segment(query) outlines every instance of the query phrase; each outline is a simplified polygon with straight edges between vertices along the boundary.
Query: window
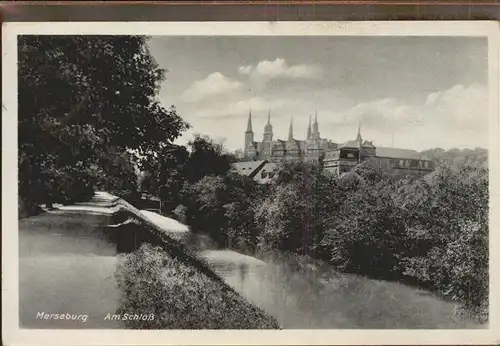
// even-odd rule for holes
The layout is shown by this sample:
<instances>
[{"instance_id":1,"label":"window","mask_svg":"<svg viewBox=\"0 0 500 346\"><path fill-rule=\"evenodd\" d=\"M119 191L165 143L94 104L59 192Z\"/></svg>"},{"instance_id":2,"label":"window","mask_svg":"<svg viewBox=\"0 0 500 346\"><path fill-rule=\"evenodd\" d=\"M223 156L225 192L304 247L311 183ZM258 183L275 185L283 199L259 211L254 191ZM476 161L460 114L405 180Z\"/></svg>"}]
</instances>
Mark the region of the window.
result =
<instances>
[{"instance_id":1,"label":"window","mask_svg":"<svg viewBox=\"0 0 500 346\"><path fill-rule=\"evenodd\" d=\"M410 162L411 161L407 160L405 162L405 167L409 167L410 166Z\"/></svg>"},{"instance_id":2,"label":"window","mask_svg":"<svg viewBox=\"0 0 500 346\"><path fill-rule=\"evenodd\" d=\"M404 160L399 160L399 166L403 166L404 164Z\"/></svg>"},{"instance_id":3,"label":"window","mask_svg":"<svg viewBox=\"0 0 500 346\"><path fill-rule=\"evenodd\" d=\"M429 168L429 162L426 161L424 164L425 169L426 168Z\"/></svg>"},{"instance_id":4,"label":"window","mask_svg":"<svg viewBox=\"0 0 500 346\"><path fill-rule=\"evenodd\" d=\"M355 159L359 158L358 157L358 152L354 150L350 149L345 149L347 150L342 150L340 153L340 158Z\"/></svg>"}]
</instances>

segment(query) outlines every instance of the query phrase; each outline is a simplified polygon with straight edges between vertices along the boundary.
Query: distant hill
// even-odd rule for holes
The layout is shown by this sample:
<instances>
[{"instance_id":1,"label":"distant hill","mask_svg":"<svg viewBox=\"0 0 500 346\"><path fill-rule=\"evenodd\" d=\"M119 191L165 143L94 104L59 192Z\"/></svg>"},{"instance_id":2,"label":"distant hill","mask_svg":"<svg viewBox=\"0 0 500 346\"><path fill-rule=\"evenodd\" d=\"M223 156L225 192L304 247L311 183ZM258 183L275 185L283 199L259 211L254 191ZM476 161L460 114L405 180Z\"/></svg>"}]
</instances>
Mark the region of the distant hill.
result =
<instances>
[{"instance_id":1,"label":"distant hill","mask_svg":"<svg viewBox=\"0 0 500 346\"><path fill-rule=\"evenodd\" d=\"M440 166L447 166L456 169L466 166L480 167L487 168L488 166L488 150L483 148L467 149L460 149L454 148L449 150L445 150L441 148L436 148L423 151L421 153Z\"/></svg>"}]
</instances>

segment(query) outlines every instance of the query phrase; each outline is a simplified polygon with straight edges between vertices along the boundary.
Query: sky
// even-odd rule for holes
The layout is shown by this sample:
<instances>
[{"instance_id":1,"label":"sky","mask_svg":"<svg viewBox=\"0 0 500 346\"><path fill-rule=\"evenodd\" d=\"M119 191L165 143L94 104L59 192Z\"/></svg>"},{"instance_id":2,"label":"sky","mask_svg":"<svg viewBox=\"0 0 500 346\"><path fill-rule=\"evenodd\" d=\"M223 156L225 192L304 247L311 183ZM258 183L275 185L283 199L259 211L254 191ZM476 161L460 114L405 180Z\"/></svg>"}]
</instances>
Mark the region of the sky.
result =
<instances>
[{"instance_id":1,"label":"sky","mask_svg":"<svg viewBox=\"0 0 500 346\"><path fill-rule=\"evenodd\" d=\"M229 150L243 147L248 114L251 109L255 140L260 141L269 111L275 139L287 139L289 125L293 118L294 138L305 139L309 117L317 112L320 136L339 143L355 138L360 121L363 138L372 141L375 146L390 146L420 150L438 147L446 149L488 147L488 73L487 42L485 38L463 37L299 37L185 36L154 37L149 40L150 50L158 64L167 71L159 96L160 100L165 107L175 106L179 115L193 127L176 141L183 145L196 133L204 134L224 143Z\"/></svg>"}]
</instances>

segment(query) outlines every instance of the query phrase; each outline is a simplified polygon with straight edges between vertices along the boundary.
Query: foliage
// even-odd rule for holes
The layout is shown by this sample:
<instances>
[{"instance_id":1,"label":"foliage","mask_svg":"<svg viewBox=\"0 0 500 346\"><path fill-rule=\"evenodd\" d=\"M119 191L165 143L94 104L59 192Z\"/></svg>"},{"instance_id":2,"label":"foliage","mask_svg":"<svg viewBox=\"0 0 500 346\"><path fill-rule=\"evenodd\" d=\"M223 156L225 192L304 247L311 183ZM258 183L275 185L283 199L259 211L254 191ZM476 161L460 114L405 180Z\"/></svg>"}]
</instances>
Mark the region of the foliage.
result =
<instances>
[{"instance_id":1,"label":"foliage","mask_svg":"<svg viewBox=\"0 0 500 346\"><path fill-rule=\"evenodd\" d=\"M474 312L478 318L483 319L488 300L488 181L487 170L466 167L457 172L450 169L442 169L433 175L428 192L414 197L422 207L414 208L412 222L409 226L408 240L417 243L419 247L404 259L405 273L423 281L429 282L443 293L450 296L468 310Z\"/></svg>"},{"instance_id":2,"label":"foliage","mask_svg":"<svg viewBox=\"0 0 500 346\"><path fill-rule=\"evenodd\" d=\"M228 201L229 195L228 187L222 176L207 176L192 185L186 185L184 190L186 210L186 219L188 223L194 231L202 229L207 232L218 242L225 243L227 239L224 236L224 230L227 224L227 220L224 216L224 212L223 205Z\"/></svg>"},{"instance_id":3,"label":"foliage","mask_svg":"<svg viewBox=\"0 0 500 346\"><path fill-rule=\"evenodd\" d=\"M186 169L185 173L186 177L189 182L196 182L206 176L215 175L222 175L228 172L230 168L230 163L235 161L234 156L226 152L222 143L218 143L206 136L196 135L193 140L188 143L190 150L189 160L186 163Z\"/></svg>"},{"instance_id":4,"label":"foliage","mask_svg":"<svg viewBox=\"0 0 500 346\"><path fill-rule=\"evenodd\" d=\"M283 166L269 195L263 202L257 212L256 221L258 226L262 231L260 238L260 246L307 254L313 245L318 225L316 219L318 209L316 204L321 200L320 183L322 176L319 169L316 165L304 163L288 164Z\"/></svg>"},{"instance_id":5,"label":"foliage","mask_svg":"<svg viewBox=\"0 0 500 346\"><path fill-rule=\"evenodd\" d=\"M181 193L185 180L186 164L189 158L189 153L184 146L170 145L169 147L163 148L155 158L148 161L148 167L144 174L144 178L141 184L141 190L150 194L157 196L174 208L181 202Z\"/></svg>"},{"instance_id":6,"label":"foliage","mask_svg":"<svg viewBox=\"0 0 500 346\"><path fill-rule=\"evenodd\" d=\"M127 327L138 329L275 329L279 328L276 321L259 309L247 302L232 290L221 282L213 280L194 268L168 255L160 247L153 247L146 243L134 252L126 255L117 268L116 274L117 282L121 295L117 314L141 314L146 315L153 314L154 320L126 320Z\"/></svg>"},{"instance_id":7,"label":"foliage","mask_svg":"<svg viewBox=\"0 0 500 346\"><path fill-rule=\"evenodd\" d=\"M241 149L236 149L233 153L233 155L236 161L244 161L244 151Z\"/></svg>"},{"instance_id":8,"label":"foliage","mask_svg":"<svg viewBox=\"0 0 500 346\"><path fill-rule=\"evenodd\" d=\"M257 193L257 184L248 184L248 190L239 190L235 182L223 177L202 179L199 184L191 193L199 198L191 210L200 210L199 214L191 213L192 219L201 219L200 229L209 225L210 233L231 237L233 247L240 248L242 242L248 250L252 241L259 250L271 249L309 255L335 264L339 270L390 280L418 282L454 299L466 312L484 320L487 314L488 286L488 177L486 169L467 166L458 171L452 168L440 168L424 178L414 177L395 179L380 165L367 161L339 179L324 175L318 167L305 163L283 165L277 178L268 188ZM217 232L211 229L216 225Z\"/></svg>"},{"instance_id":9,"label":"foliage","mask_svg":"<svg viewBox=\"0 0 500 346\"><path fill-rule=\"evenodd\" d=\"M488 151L482 148L468 149L462 149L462 150L455 148L449 150L445 150L441 148L436 148L423 151L422 154L435 162L438 166L442 166L450 168L454 170L460 170L463 166L468 166L480 168L488 168Z\"/></svg>"},{"instance_id":10,"label":"foliage","mask_svg":"<svg viewBox=\"0 0 500 346\"><path fill-rule=\"evenodd\" d=\"M373 160L367 160L339 178L323 174L320 166L310 163L283 163L275 180L267 185L261 185L247 177L227 172L231 160L220 145L213 147L214 143L198 137L198 143L191 146L197 154L190 153L191 167L200 167L198 171L185 181L181 193L187 222L194 231L207 233L220 244L246 252L276 250L310 256L335 264L339 270L389 280L418 283L450 297L460 304L460 310L483 320L487 319L488 285L488 175L487 169L465 165L458 167L441 167L425 177L409 176L402 178L390 173L388 167Z\"/></svg>"},{"instance_id":11,"label":"foliage","mask_svg":"<svg viewBox=\"0 0 500 346\"><path fill-rule=\"evenodd\" d=\"M221 176L227 173L230 168L230 163L235 161L234 156L226 152L222 144L214 141L210 138L206 136L196 135L193 140L188 143L189 149L183 146L170 145L159 152L155 158L149 160L144 167L145 171L143 173L144 177L141 183L141 189L145 192L158 197L168 204L167 208L171 210L175 209L179 204L190 202L185 199L190 197L188 193L192 186L207 176Z\"/></svg>"},{"instance_id":12,"label":"foliage","mask_svg":"<svg viewBox=\"0 0 500 346\"><path fill-rule=\"evenodd\" d=\"M164 71L160 69L149 52L145 37L139 36L19 36L19 49L19 99L19 196L28 204L62 202L90 195L97 184L108 186L112 189L130 189L135 178L127 152L132 149L142 160L146 160L176 138L187 126L177 114L175 108L167 110L162 107L156 97L161 83L164 79Z\"/></svg>"},{"instance_id":13,"label":"foliage","mask_svg":"<svg viewBox=\"0 0 500 346\"><path fill-rule=\"evenodd\" d=\"M241 249L254 250L256 245L257 229L253 220L256 206L263 195L263 188L254 181L244 176L229 173L223 176L207 176L193 184L186 184L183 192L186 209L186 219L195 232L201 230L210 234L212 238L222 245L231 244Z\"/></svg>"}]
</instances>

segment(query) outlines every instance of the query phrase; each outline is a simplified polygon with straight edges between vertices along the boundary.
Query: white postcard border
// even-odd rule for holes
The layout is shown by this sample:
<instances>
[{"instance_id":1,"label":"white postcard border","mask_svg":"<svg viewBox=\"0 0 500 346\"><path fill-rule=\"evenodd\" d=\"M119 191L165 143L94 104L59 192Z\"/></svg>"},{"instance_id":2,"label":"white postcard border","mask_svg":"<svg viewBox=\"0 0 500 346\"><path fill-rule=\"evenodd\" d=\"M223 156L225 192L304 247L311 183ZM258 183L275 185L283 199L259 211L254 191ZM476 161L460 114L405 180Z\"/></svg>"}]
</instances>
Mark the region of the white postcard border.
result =
<instances>
[{"instance_id":1,"label":"white postcard border","mask_svg":"<svg viewBox=\"0 0 500 346\"><path fill-rule=\"evenodd\" d=\"M500 79L499 68L500 49L498 23L477 21L377 22L367 22L139 22L72 22L4 23L2 30L3 73L2 136L2 209L3 277L2 284L3 340L5 344L66 344L80 345L87 344L148 344L152 345L169 344L294 344L341 344L345 345L364 344L490 344L499 342L499 259L499 214L500 170L499 111L500 107L499 88ZM199 331L180 330L164 331L102 330L32 330L19 328L18 261L17 176L17 34L124 34L135 34L171 36L223 36L229 34L233 36L487 36L489 49L489 140L490 194L490 329L478 330L334 330L224 331L203 330Z\"/></svg>"}]
</instances>

